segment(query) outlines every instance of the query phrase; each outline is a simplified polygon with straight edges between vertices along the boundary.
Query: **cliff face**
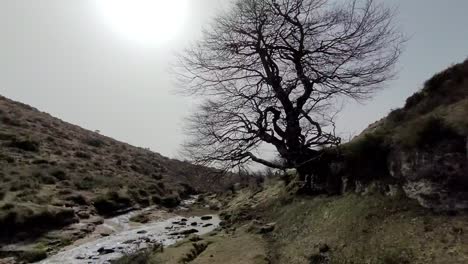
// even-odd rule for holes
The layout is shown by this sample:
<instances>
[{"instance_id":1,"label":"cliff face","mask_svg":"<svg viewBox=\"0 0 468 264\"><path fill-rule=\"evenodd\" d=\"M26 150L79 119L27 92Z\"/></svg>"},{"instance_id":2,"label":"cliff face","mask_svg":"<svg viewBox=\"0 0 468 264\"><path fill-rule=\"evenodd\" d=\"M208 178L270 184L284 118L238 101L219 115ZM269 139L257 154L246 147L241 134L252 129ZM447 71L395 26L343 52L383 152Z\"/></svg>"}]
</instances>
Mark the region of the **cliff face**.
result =
<instances>
[{"instance_id":1,"label":"cliff face","mask_svg":"<svg viewBox=\"0 0 468 264\"><path fill-rule=\"evenodd\" d=\"M424 88L409 98L403 108L394 110L386 117L375 123L350 142L344 145L342 151L342 160L334 165L339 169L331 170L331 177L340 177L344 189L360 192L368 190L370 186L378 186L383 192L388 192L396 187L404 191L408 197L415 199L423 206L431 209L448 211L468 209L468 74L468 60L460 64L455 65L436 75L425 83Z\"/></svg>"},{"instance_id":2,"label":"cliff face","mask_svg":"<svg viewBox=\"0 0 468 264\"><path fill-rule=\"evenodd\" d=\"M398 150L393 152L389 158L389 171L392 177L399 179L402 183L403 189L407 195L411 198L417 199L422 206L438 210L457 210L468 209L468 170L467 153L465 145L467 140L454 140L450 142L446 142L448 148L435 147L433 150L416 150L410 151ZM464 152L459 146L463 146Z\"/></svg>"}]
</instances>

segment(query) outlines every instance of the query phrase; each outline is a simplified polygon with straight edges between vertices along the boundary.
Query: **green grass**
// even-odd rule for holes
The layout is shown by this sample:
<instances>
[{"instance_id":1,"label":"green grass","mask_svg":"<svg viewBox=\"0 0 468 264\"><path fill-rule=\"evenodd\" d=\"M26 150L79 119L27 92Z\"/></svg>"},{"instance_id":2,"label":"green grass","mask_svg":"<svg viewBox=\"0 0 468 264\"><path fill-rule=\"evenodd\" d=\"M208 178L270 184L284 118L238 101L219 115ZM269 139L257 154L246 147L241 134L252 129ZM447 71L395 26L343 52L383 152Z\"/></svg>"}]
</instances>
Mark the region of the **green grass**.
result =
<instances>
[{"instance_id":1,"label":"green grass","mask_svg":"<svg viewBox=\"0 0 468 264\"><path fill-rule=\"evenodd\" d=\"M355 194L348 194L344 196L308 198L297 198L287 205L277 204L266 209L265 217L270 221L275 221L277 225L270 239L272 256L278 263L306 263L310 257L318 254L318 245L327 244L330 248L331 263L362 263L379 264L402 263L462 263L468 260L468 250L463 242L468 236L454 232L457 228L468 229L468 216L453 217L441 215L436 215L418 206L415 201L411 201L404 197L389 197L378 194L374 194L363 196Z\"/></svg>"}]
</instances>

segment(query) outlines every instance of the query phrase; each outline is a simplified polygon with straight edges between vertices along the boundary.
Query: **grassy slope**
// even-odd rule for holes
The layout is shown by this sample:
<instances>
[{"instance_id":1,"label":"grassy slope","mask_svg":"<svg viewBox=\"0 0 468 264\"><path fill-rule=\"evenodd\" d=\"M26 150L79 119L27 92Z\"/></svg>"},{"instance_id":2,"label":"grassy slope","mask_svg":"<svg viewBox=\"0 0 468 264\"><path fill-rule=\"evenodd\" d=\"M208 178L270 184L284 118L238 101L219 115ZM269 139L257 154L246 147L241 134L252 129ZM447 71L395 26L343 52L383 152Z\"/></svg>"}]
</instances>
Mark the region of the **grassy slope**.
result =
<instances>
[{"instance_id":1,"label":"grassy slope","mask_svg":"<svg viewBox=\"0 0 468 264\"><path fill-rule=\"evenodd\" d=\"M414 145L417 135L429 119L434 118L440 119L442 122L459 135L466 136L468 135L468 102L468 60L461 63L456 64L435 75L425 83L422 89L411 96L407 99L404 107L391 111L388 116L377 122L371 125L365 130L355 139L361 139L364 135L373 134L377 134L384 135L391 144L398 144L408 147L418 147Z\"/></svg>"},{"instance_id":2,"label":"grassy slope","mask_svg":"<svg viewBox=\"0 0 468 264\"><path fill-rule=\"evenodd\" d=\"M299 197L287 193L287 189L282 183L276 182L267 185L262 191L245 189L233 196L228 198L229 202L223 214L230 219L224 230L207 235L201 241L195 242L185 240L160 252L153 252L137 255L141 262L136 261L135 256L123 259L118 264L135 263L148 263L152 264L167 263L226 263L319 264L323 263L340 264L377 264L432 263L449 264L468 263L468 214L450 215L437 214L422 208L413 201L401 196L387 196L377 193L369 193L365 195L348 194L343 196ZM251 231L254 221L266 223L276 222L274 231L263 235ZM329 262L320 262L319 248L323 245L329 246ZM184 261L188 255L193 255L194 243L203 244L207 246L201 253L195 254L191 261Z\"/></svg>"},{"instance_id":3,"label":"grassy slope","mask_svg":"<svg viewBox=\"0 0 468 264\"><path fill-rule=\"evenodd\" d=\"M103 209L99 212L111 213L116 210L137 205L145 206L154 203L165 203L169 205L192 189L200 191L210 191L221 190L231 183L218 178L210 169L175 160L169 159L151 151L126 144L62 121L31 107L0 96L0 222L3 226L0 235L0 241L6 239L28 237L32 228L40 227L41 231L58 228L77 220L77 211L85 211L80 217L86 218L90 215L96 214L95 206L99 203Z\"/></svg>"},{"instance_id":4,"label":"grassy slope","mask_svg":"<svg viewBox=\"0 0 468 264\"><path fill-rule=\"evenodd\" d=\"M343 196L325 197L292 197L281 191L284 187L280 185L275 185L252 197L247 207L255 206L253 212L258 217L266 222L276 222L276 230L264 237L269 244L269 256L272 263L313 263L310 258L318 253L320 244L327 244L330 248L331 263L380 263L384 264L397 263L468 263L468 257L468 214L453 216L435 214L418 206L415 202L401 196L391 197L376 193L363 196L354 194L347 194ZM236 212L236 208L241 208L246 206L238 204L230 210Z\"/></svg>"}]
</instances>

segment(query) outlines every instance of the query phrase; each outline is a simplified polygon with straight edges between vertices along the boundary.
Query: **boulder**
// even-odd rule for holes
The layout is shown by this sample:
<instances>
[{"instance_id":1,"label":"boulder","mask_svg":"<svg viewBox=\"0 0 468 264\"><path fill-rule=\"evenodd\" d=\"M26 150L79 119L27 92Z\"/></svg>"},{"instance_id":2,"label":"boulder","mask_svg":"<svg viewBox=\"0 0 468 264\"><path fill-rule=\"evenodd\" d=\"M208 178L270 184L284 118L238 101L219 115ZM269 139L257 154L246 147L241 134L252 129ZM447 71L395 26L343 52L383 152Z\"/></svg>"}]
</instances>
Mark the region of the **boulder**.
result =
<instances>
[{"instance_id":1,"label":"boulder","mask_svg":"<svg viewBox=\"0 0 468 264\"><path fill-rule=\"evenodd\" d=\"M389 158L389 171L391 176L399 180L406 195L411 198L415 199L424 207L433 209L439 211L452 211L468 209L468 160L467 153L459 148L460 144L465 145L465 142L446 141L429 150L415 150L409 151L397 150L392 153Z\"/></svg>"}]
</instances>

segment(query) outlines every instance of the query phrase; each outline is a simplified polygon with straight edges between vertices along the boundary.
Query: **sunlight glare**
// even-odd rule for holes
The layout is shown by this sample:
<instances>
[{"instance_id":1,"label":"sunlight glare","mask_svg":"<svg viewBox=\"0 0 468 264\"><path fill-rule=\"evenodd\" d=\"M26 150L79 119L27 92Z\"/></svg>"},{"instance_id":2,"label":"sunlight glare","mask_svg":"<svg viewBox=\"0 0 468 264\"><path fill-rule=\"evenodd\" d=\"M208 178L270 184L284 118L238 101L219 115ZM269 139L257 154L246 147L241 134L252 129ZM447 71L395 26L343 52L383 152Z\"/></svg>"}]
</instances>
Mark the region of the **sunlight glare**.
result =
<instances>
[{"instance_id":1,"label":"sunlight glare","mask_svg":"<svg viewBox=\"0 0 468 264\"><path fill-rule=\"evenodd\" d=\"M163 43L175 38L181 31L187 16L188 6L188 0L98 0L96 2L100 11L103 15L106 22L111 26L113 31L117 32L134 41L145 43Z\"/></svg>"}]
</instances>

